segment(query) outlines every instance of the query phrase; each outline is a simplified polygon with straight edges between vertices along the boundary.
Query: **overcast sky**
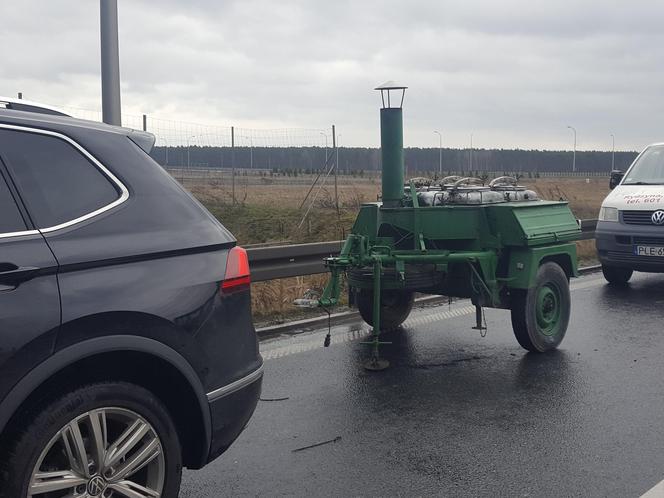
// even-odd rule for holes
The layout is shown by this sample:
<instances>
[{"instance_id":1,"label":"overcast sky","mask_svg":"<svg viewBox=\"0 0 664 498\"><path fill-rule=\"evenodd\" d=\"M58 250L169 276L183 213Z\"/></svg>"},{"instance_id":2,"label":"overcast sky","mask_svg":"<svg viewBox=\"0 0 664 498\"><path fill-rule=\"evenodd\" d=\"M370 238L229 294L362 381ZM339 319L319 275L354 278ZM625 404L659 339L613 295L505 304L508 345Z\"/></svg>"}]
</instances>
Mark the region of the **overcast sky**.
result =
<instances>
[{"instance_id":1,"label":"overcast sky","mask_svg":"<svg viewBox=\"0 0 664 498\"><path fill-rule=\"evenodd\" d=\"M379 96L370 89L388 79L409 85L404 104L406 146L438 146L434 128L443 132L444 146L467 147L472 132L475 147L572 149L571 124L578 130L578 149L611 149L611 133L615 133L617 150L635 150L664 137L664 2L493 0L476 1L412 0L405 1L285 0L118 0L123 112L185 121L258 128L324 128L336 123L345 145L374 146L379 142L378 121ZM27 99L82 108L100 109L99 2L95 0L4 0L0 5L3 27L0 33L0 95L14 96L21 90Z\"/></svg>"}]
</instances>

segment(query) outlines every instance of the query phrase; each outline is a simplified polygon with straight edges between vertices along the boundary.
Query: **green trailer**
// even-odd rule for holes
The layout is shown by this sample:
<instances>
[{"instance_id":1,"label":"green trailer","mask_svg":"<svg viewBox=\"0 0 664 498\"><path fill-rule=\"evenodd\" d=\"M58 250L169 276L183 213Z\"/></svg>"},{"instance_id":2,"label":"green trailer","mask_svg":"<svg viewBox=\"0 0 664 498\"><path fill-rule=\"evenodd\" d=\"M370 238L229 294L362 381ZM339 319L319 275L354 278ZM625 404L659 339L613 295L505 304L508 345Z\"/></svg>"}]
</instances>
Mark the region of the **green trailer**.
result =
<instances>
[{"instance_id":1,"label":"green trailer","mask_svg":"<svg viewBox=\"0 0 664 498\"><path fill-rule=\"evenodd\" d=\"M567 203L540 200L536 193L517 185L515 178L503 177L495 179L486 185L474 178L449 177L436 182L411 181L405 184L402 136L402 106L405 87L389 83L379 87L383 101L381 115L382 201L363 205L339 255L324 261L332 276L316 304L328 309L338 304L342 275L347 277L352 303L357 306L362 317L373 328L371 356L365 364L365 368L377 370L387 367L387 362L379 357L380 332L398 327L410 314L416 293L421 293L471 299L476 308L475 329L485 330L482 307L510 309L514 335L521 346L532 352L543 352L556 348L565 336L570 315L569 279L578 275L575 241L580 238L580 229ZM394 91L400 92L399 107L392 105Z\"/></svg>"}]
</instances>

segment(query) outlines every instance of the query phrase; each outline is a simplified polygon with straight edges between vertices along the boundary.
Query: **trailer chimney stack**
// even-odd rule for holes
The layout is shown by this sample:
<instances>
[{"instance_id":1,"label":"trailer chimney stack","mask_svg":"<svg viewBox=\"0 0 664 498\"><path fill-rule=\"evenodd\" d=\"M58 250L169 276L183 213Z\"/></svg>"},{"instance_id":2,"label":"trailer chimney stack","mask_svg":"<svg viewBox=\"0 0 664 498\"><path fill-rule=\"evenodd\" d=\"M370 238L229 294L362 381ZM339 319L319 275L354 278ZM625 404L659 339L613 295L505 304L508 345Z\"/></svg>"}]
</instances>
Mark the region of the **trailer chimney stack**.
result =
<instances>
[{"instance_id":1,"label":"trailer chimney stack","mask_svg":"<svg viewBox=\"0 0 664 498\"><path fill-rule=\"evenodd\" d=\"M381 145L382 179L382 199L384 207L400 207L404 192L404 164L403 141L403 123L402 108L406 87L391 81L389 81L375 88L381 92L382 107L380 111Z\"/></svg>"}]
</instances>

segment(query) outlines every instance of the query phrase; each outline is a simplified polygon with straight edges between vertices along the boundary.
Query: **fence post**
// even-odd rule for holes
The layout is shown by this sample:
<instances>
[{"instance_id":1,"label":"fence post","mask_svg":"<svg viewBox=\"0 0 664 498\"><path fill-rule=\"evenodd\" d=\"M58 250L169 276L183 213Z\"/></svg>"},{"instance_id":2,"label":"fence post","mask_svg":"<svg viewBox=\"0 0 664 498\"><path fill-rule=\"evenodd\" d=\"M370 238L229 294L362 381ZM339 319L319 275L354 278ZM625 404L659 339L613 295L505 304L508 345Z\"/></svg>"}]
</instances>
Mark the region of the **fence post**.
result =
<instances>
[{"instance_id":1,"label":"fence post","mask_svg":"<svg viewBox=\"0 0 664 498\"><path fill-rule=\"evenodd\" d=\"M334 179L335 201L335 207L338 216L339 214L339 210L338 187L338 180L337 176L338 170L338 153L336 141L335 125L332 125L332 138L333 152L335 153L334 166Z\"/></svg>"},{"instance_id":2,"label":"fence post","mask_svg":"<svg viewBox=\"0 0 664 498\"><path fill-rule=\"evenodd\" d=\"M231 158L232 180L232 203L234 206L236 202L235 191L235 149L234 132L234 128L235 127L231 126Z\"/></svg>"}]
</instances>

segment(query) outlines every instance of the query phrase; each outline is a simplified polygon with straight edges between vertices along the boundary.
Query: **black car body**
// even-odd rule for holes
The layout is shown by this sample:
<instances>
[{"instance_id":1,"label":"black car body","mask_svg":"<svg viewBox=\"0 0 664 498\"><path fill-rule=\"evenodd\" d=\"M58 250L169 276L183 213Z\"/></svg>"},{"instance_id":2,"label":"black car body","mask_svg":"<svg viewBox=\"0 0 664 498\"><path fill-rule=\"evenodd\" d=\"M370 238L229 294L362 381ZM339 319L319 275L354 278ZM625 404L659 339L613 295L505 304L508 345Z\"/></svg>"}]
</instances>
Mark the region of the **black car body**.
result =
<instances>
[{"instance_id":1,"label":"black car body","mask_svg":"<svg viewBox=\"0 0 664 498\"><path fill-rule=\"evenodd\" d=\"M147 154L155 141L151 134L60 116L0 109L0 452L6 451L21 438L16 435L50 403L79 388L97 383L123 382L151 393L166 411L176 429L183 467L199 468L222 453L243 430L254 410L261 390L262 362L251 317L248 267L245 253L226 229ZM0 475L0 488L10 478L7 471Z\"/></svg>"}]
</instances>

